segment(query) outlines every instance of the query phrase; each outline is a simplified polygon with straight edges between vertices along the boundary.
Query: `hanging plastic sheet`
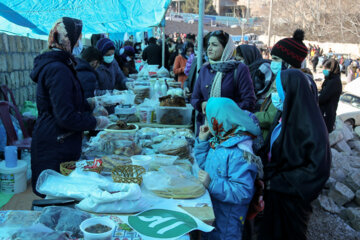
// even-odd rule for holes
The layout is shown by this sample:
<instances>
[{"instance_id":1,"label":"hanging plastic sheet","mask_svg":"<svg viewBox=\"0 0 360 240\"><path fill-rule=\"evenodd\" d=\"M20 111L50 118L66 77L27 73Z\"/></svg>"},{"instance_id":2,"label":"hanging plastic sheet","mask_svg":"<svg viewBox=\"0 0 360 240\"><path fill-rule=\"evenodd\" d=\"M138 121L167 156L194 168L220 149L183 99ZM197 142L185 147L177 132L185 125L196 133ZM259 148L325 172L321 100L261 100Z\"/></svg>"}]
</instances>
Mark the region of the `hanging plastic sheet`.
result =
<instances>
[{"instance_id":1,"label":"hanging plastic sheet","mask_svg":"<svg viewBox=\"0 0 360 240\"><path fill-rule=\"evenodd\" d=\"M145 29L159 24L163 18L171 0L154 0L150 1L146 0L75 0L71 1L63 0L56 1L40 0L3 0L0 4L0 31L15 34L37 38L47 35L56 20L64 16L81 19L83 22L83 34L100 33L105 32L109 33L126 32L132 32L138 29Z\"/></svg>"}]
</instances>

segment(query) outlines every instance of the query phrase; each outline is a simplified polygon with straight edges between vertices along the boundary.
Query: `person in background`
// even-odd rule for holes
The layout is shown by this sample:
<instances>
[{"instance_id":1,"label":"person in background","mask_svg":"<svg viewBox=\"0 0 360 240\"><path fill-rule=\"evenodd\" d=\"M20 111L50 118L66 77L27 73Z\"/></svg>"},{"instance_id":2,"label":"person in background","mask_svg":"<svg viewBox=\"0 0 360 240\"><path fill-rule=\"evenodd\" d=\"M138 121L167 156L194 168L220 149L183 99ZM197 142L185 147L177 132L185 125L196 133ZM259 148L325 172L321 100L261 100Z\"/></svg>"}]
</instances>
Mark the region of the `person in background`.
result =
<instances>
[{"instance_id":1,"label":"person in background","mask_svg":"<svg viewBox=\"0 0 360 240\"><path fill-rule=\"evenodd\" d=\"M91 39L91 45L92 47L96 47L97 42L102 38L105 38L105 35L103 34L92 34Z\"/></svg>"},{"instance_id":2,"label":"person in background","mask_svg":"<svg viewBox=\"0 0 360 240\"><path fill-rule=\"evenodd\" d=\"M259 50L256 46L250 45L239 45L236 49L236 55L235 59L243 63L248 66L254 86L254 90L257 98L257 103L256 110L259 110L262 103L264 101L265 95L270 88L272 81L273 75L270 66L271 60L264 60Z\"/></svg>"},{"instance_id":3,"label":"person in background","mask_svg":"<svg viewBox=\"0 0 360 240\"><path fill-rule=\"evenodd\" d=\"M190 99L193 91L196 80L197 74L197 57L199 56L194 56L194 57L189 68L188 64L189 66L189 61L187 61L186 66L184 71L187 76L187 79L185 80L184 87L184 94L185 98ZM204 37L202 42L203 44L203 53L201 57L203 58L202 64L203 63L207 62L206 57L206 51L209 38L212 32L208 32Z\"/></svg>"},{"instance_id":4,"label":"person in background","mask_svg":"<svg viewBox=\"0 0 360 240\"><path fill-rule=\"evenodd\" d=\"M137 71L135 65L135 52L134 48L128 45L120 49L119 54L115 54L115 58L117 61L121 69L125 75L125 76L129 77L129 74L133 74L138 72Z\"/></svg>"},{"instance_id":5,"label":"person in background","mask_svg":"<svg viewBox=\"0 0 360 240\"><path fill-rule=\"evenodd\" d=\"M174 63L173 70L174 74L176 74L178 78L178 82L181 82L181 87L183 88L184 83L187 77L184 72L187 60L194 52L194 46L192 43L188 42L189 43L185 43L180 55L177 56Z\"/></svg>"},{"instance_id":6,"label":"person in background","mask_svg":"<svg viewBox=\"0 0 360 240\"><path fill-rule=\"evenodd\" d=\"M196 39L195 34L188 33L186 36L185 41L186 44L188 42L193 44L194 46L195 44Z\"/></svg>"},{"instance_id":7,"label":"person in background","mask_svg":"<svg viewBox=\"0 0 360 240\"><path fill-rule=\"evenodd\" d=\"M198 173L199 179L209 191L215 216L214 230L209 233L203 233L203 239L230 240L242 239L242 233L249 206L255 192L254 182L258 174L262 178L262 166L261 159L253 154L253 139L262 134L255 118L250 112L241 109L234 101L228 98L217 97L209 99L206 109L206 116L208 125L201 126L199 136L196 140L194 152L196 160L201 170Z\"/></svg>"},{"instance_id":8,"label":"person in background","mask_svg":"<svg viewBox=\"0 0 360 240\"><path fill-rule=\"evenodd\" d=\"M39 115L32 135L31 152L32 186L34 193L41 197L45 196L36 191L36 184L39 176L42 171L47 169L51 169L59 172L60 166L62 162L79 160L81 153L83 131L105 128L109 121L106 117L94 117L91 112L92 111L83 94L81 83L77 77L75 67L76 61L72 54L74 48L78 46L82 29L82 21L77 19L67 17L63 17L56 21L49 34L48 43L49 51L39 55L34 60L34 68L31 73L30 76L37 85L37 93L36 102Z\"/></svg>"},{"instance_id":9,"label":"person in background","mask_svg":"<svg viewBox=\"0 0 360 240\"><path fill-rule=\"evenodd\" d=\"M162 50L161 46L158 45L157 42L156 38L152 37L149 40L149 44L144 50L142 54L142 59L148 63L150 65L156 65L161 66L162 62Z\"/></svg>"},{"instance_id":10,"label":"person in background","mask_svg":"<svg viewBox=\"0 0 360 240\"><path fill-rule=\"evenodd\" d=\"M173 64L174 66L175 59L178 55L179 54L176 48L176 44L175 43L172 39L168 39L168 44L167 44L169 48L169 59L168 64L171 70L172 68L173 70Z\"/></svg>"},{"instance_id":11,"label":"person in background","mask_svg":"<svg viewBox=\"0 0 360 240\"><path fill-rule=\"evenodd\" d=\"M294 68L301 69L301 64L306 57L308 52L307 48L303 42L305 36L303 31L298 29L294 33L292 38L286 38L282 39L275 44L272 49L271 53L272 59L271 66L272 73L276 76L280 72L289 68ZM265 148L269 147L270 135L268 135L269 131L271 133L274 121L278 121L275 118L278 113L278 109L276 107L272 102L273 95L276 91L275 83L274 82L268 92L267 97L261 107L260 111L255 113L256 116L259 120L265 142ZM308 76L309 84L315 96L317 96L317 90L316 85L310 76L306 75Z\"/></svg>"},{"instance_id":12,"label":"person in background","mask_svg":"<svg viewBox=\"0 0 360 240\"><path fill-rule=\"evenodd\" d=\"M207 55L209 59L209 64L204 64L200 70L199 76L195 84L193 93L191 99L191 104L198 112L196 119L196 130L197 136L199 127L204 124L205 118L205 111L208 99L211 97L226 97L235 101L242 109L251 111L254 109L256 99L250 74L248 68L243 64L233 59L235 55L235 46L228 33L221 31L215 31L210 34L207 50Z\"/></svg>"},{"instance_id":13,"label":"person in background","mask_svg":"<svg viewBox=\"0 0 360 240\"><path fill-rule=\"evenodd\" d=\"M331 155L328 132L320 110L309 85L307 77L300 71L296 69L287 69L279 73L275 79L278 98L276 105L283 111L281 117L271 134L271 141L267 159L263 159L265 190L264 194L265 208L259 232L258 240L275 240L282 239L307 240L307 226L312 210L311 202L317 198L324 186L330 175Z\"/></svg>"},{"instance_id":14,"label":"person in background","mask_svg":"<svg viewBox=\"0 0 360 240\"><path fill-rule=\"evenodd\" d=\"M325 81L323 82L321 91L319 93L319 106L323 115L328 132L331 133L334 127L336 116L336 112L338 104L339 99L342 92L342 85L340 77L340 67L337 61L333 59L331 59L324 64L324 68L323 73L325 77Z\"/></svg>"},{"instance_id":15,"label":"person in background","mask_svg":"<svg viewBox=\"0 0 360 240\"><path fill-rule=\"evenodd\" d=\"M126 90L127 88L126 86L127 78L121 70L116 60L114 62L115 48L114 42L107 38L101 38L97 43L97 49L101 52L103 59L102 63L100 65L97 69L99 76L99 90L113 90L115 89L120 90Z\"/></svg>"},{"instance_id":16,"label":"person in background","mask_svg":"<svg viewBox=\"0 0 360 240\"><path fill-rule=\"evenodd\" d=\"M347 81L348 83L354 80L356 75L356 72L358 68L357 62L356 61L352 61L348 68L347 69Z\"/></svg>"},{"instance_id":17,"label":"person in background","mask_svg":"<svg viewBox=\"0 0 360 240\"><path fill-rule=\"evenodd\" d=\"M177 38L175 42L176 42L176 48L178 51L179 53L183 47L183 41L181 37L180 36L178 37Z\"/></svg>"},{"instance_id":18,"label":"person in background","mask_svg":"<svg viewBox=\"0 0 360 240\"><path fill-rule=\"evenodd\" d=\"M75 68L77 72L77 75L81 83L82 87L84 91L84 95L86 99L94 96L94 91L99 88L99 80L98 73L95 71L102 61L102 56L99 50L94 47L85 48L81 54L81 57L76 59L77 60L77 64Z\"/></svg>"},{"instance_id":19,"label":"person in background","mask_svg":"<svg viewBox=\"0 0 360 240\"><path fill-rule=\"evenodd\" d=\"M313 71L315 75L316 73L316 68L319 62L319 55L317 51L311 61L313 66Z\"/></svg>"}]
</instances>

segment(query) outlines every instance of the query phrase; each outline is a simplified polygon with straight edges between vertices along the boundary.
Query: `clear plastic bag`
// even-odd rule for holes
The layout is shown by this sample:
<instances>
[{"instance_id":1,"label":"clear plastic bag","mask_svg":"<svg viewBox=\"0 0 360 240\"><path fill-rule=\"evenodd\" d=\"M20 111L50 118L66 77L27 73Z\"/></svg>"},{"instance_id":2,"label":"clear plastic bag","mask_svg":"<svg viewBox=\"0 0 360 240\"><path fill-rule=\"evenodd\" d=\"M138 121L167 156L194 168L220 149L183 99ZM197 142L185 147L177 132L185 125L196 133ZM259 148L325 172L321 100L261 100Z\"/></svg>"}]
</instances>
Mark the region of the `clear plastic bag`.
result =
<instances>
[{"instance_id":1,"label":"clear plastic bag","mask_svg":"<svg viewBox=\"0 0 360 240\"><path fill-rule=\"evenodd\" d=\"M170 75L168 70L163 66L157 71L158 77L169 77Z\"/></svg>"},{"instance_id":2,"label":"clear plastic bag","mask_svg":"<svg viewBox=\"0 0 360 240\"><path fill-rule=\"evenodd\" d=\"M132 183L131 184L119 183L119 184L110 186L106 188L104 188L102 192L96 192L90 193L90 196L81 201L76 207L84 211L88 211L98 213L134 213L145 210L150 207L150 203L146 199L141 196L141 191L139 185Z\"/></svg>"},{"instance_id":3,"label":"clear plastic bag","mask_svg":"<svg viewBox=\"0 0 360 240\"><path fill-rule=\"evenodd\" d=\"M94 172L88 171L85 172L78 169L75 169L69 176L65 176L53 170L48 169L43 171L40 175L37 181L36 189L39 193L55 197L68 197L80 200L85 198L92 192L100 191L100 188L103 188L111 184L116 184L111 182L106 178Z\"/></svg>"},{"instance_id":4,"label":"clear plastic bag","mask_svg":"<svg viewBox=\"0 0 360 240\"><path fill-rule=\"evenodd\" d=\"M100 101L95 98L95 108L93 110L93 116L97 117L100 116L108 116L108 113L104 106L102 105Z\"/></svg>"},{"instance_id":5,"label":"clear plastic bag","mask_svg":"<svg viewBox=\"0 0 360 240\"><path fill-rule=\"evenodd\" d=\"M205 189L202 183L194 176L189 172L179 166L161 166L158 171L151 171L144 174L143 177L144 186L149 190L161 197L170 198L178 198L182 199L191 198L197 198L201 196L205 193Z\"/></svg>"},{"instance_id":6,"label":"clear plastic bag","mask_svg":"<svg viewBox=\"0 0 360 240\"><path fill-rule=\"evenodd\" d=\"M87 156L91 156L98 155L100 152L103 155L116 154L120 155L129 156L140 154L142 151L141 147L138 146L136 137L136 133L118 132L111 132L103 131L98 133L96 137L91 138L88 144L88 147L84 149L84 154Z\"/></svg>"},{"instance_id":7,"label":"clear plastic bag","mask_svg":"<svg viewBox=\"0 0 360 240\"><path fill-rule=\"evenodd\" d=\"M56 231L61 231L71 233L71 237L76 238L80 238L84 236L79 227L81 222L91 217L90 213L86 213L72 208L65 207L51 206L43 209L41 214L36 223L40 223Z\"/></svg>"},{"instance_id":8,"label":"clear plastic bag","mask_svg":"<svg viewBox=\"0 0 360 240\"><path fill-rule=\"evenodd\" d=\"M156 149L159 153L169 155L178 156L182 159L188 159L191 157L190 154L190 149L188 145L188 141L184 138L173 137L171 139L163 141L157 146L156 145Z\"/></svg>"}]
</instances>

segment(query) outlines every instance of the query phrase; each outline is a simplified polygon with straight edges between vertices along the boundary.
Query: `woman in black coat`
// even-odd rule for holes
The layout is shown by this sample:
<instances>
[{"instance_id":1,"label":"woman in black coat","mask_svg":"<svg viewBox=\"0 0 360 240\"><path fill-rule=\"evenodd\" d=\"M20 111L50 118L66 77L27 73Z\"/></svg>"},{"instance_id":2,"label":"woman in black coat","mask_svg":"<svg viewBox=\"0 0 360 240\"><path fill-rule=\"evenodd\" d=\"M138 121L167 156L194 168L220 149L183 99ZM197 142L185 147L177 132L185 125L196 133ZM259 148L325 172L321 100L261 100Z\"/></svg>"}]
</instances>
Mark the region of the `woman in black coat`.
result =
<instances>
[{"instance_id":1,"label":"woman in black coat","mask_svg":"<svg viewBox=\"0 0 360 240\"><path fill-rule=\"evenodd\" d=\"M84 93L85 99L89 98L94 97L94 91L99 89L99 77L96 69L102 61L102 56L100 52L94 47L89 47L84 49L81 54L81 58L77 58L77 64L75 68L77 72L77 76L81 83Z\"/></svg>"},{"instance_id":2,"label":"woman in black coat","mask_svg":"<svg viewBox=\"0 0 360 240\"><path fill-rule=\"evenodd\" d=\"M267 159L264 159L264 174L265 190L264 194L265 208L258 240L277 240L281 239L306 240L307 227L312 209L311 202L317 198L330 175L331 155L327 130L319 108L315 99L307 78L299 69L288 69L278 74L275 81L279 99L276 104L282 111L281 119L271 134L270 151Z\"/></svg>"},{"instance_id":3,"label":"woman in black coat","mask_svg":"<svg viewBox=\"0 0 360 240\"><path fill-rule=\"evenodd\" d=\"M49 51L36 57L34 61L34 68L31 74L32 80L37 83L37 96L36 101L39 114L32 137L31 154L32 184L34 193L42 197L44 196L36 191L36 185L38 177L43 170L51 169L59 172L60 163L68 161L78 160L81 154L82 136L83 131L95 129L96 126L100 128L105 126L108 122L108 118L102 117L95 118L92 114L90 107L84 97L83 89L79 80L76 76L75 66L76 62L72 54L73 49L78 43L81 37L82 24L81 20L65 17L63 17L56 22L49 35Z\"/></svg>"},{"instance_id":4,"label":"woman in black coat","mask_svg":"<svg viewBox=\"0 0 360 240\"><path fill-rule=\"evenodd\" d=\"M323 72L325 77L325 81L323 82L319 97L319 105L322 113L329 133L333 131L336 118L336 112L340 96L342 92L342 85L340 77L340 67L338 63L335 59L331 59L324 64L324 68Z\"/></svg>"}]
</instances>

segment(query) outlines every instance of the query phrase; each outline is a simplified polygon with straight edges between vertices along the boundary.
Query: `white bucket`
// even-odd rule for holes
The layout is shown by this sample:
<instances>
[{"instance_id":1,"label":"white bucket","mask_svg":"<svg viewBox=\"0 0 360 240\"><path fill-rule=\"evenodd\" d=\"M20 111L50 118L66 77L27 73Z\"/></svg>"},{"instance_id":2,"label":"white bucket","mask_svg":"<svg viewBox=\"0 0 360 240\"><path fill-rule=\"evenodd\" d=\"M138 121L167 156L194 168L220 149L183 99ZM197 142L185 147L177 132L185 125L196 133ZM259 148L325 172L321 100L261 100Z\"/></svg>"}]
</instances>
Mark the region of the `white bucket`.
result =
<instances>
[{"instance_id":1,"label":"white bucket","mask_svg":"<svg viewBox=\"0 0 360 240\"><path fill-rule=\"evenodd\" d=\"M5 165L5 161L0 162L0 192L12 194L20 193L25 191L27 186L27 179L26 175L27 169L27 165L26 161L22 160L18 160L17 165L17 167L11 168L6 167Z\"/></svg>"}]
</instances>

